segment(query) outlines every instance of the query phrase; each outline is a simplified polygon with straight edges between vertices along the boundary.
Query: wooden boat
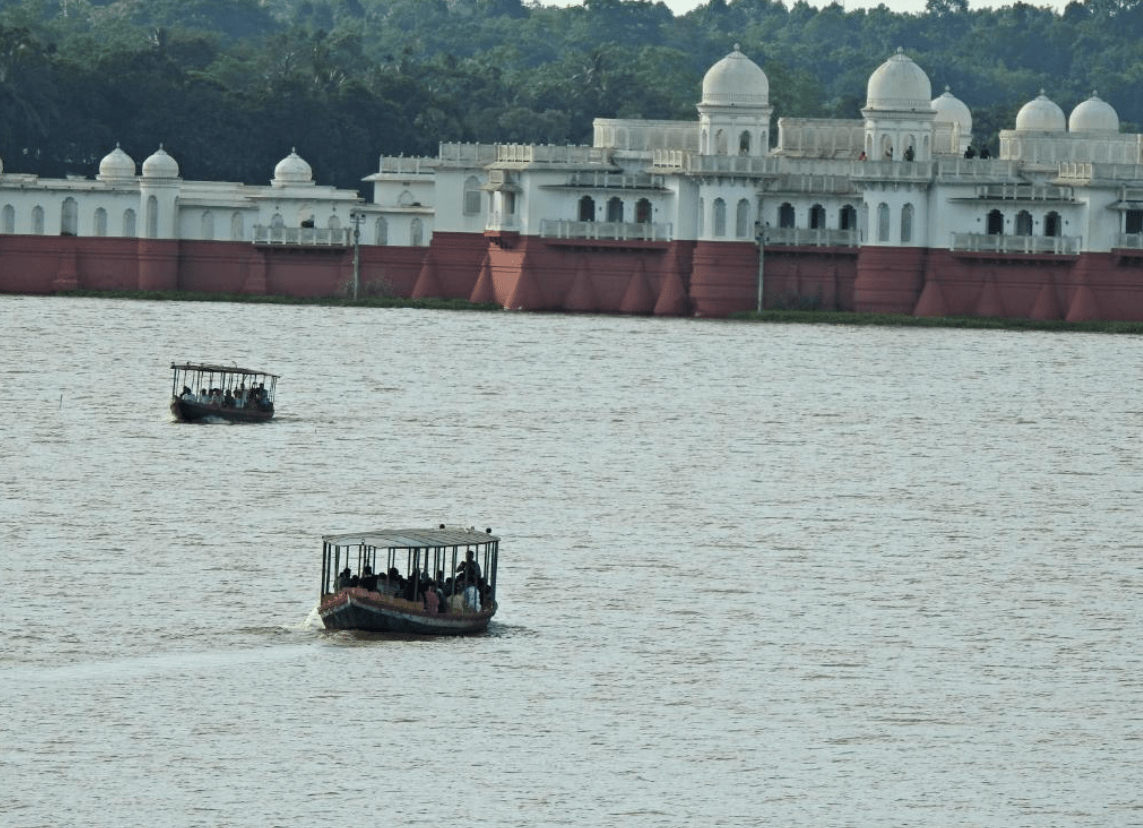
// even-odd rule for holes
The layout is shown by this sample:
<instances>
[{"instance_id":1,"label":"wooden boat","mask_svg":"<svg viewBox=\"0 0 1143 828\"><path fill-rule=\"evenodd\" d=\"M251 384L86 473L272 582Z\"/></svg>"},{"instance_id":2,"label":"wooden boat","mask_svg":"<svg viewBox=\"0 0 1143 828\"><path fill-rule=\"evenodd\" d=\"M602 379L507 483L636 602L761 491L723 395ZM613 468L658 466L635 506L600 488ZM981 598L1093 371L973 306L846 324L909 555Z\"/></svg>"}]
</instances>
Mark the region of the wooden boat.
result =
<instances>
[{"instance_id":1,"label":"wooden boat","mask_svg":"<svg viewBox=\"0 0 1143 828\"><path fill-rule=\"evenodd\" d=\"M176 419L185 422L199 422L209 420L236 422L265 422L273 418L276 386L279 376L262 371L222 365L185 363L171 365L173 373L170 409Z\"/></svg>"},{"instance_id":2,"label":"wooden boat","mask_svg":"<svg viewBox=\"0 0 1143 828\"><path fill-rule=\"evenodd\" d=\"M428 635L461 635L484 631L497 610L496 583L499 538L487 531L441 526L434 529L383 529L366 532L323 536L320 616L327 629L409 633Z\"/></svg>"}]
</instances>

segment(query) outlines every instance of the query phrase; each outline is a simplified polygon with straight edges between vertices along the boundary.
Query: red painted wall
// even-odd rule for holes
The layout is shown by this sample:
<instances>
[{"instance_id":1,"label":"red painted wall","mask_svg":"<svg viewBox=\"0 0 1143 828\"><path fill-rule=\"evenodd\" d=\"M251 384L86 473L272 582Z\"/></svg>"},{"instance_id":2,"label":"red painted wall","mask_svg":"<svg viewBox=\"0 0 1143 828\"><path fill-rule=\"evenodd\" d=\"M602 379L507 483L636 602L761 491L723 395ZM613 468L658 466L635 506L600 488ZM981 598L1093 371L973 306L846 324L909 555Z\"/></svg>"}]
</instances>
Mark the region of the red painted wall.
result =
<instances>
[{"instance_id":1,"label":"red painted wall","mask_svg":"<svg viewBox=\"0 0 1143 828\"><path fill-rule=\"evenodd\" d=\"M757 307L757 251L753 243L675 242L669 243L577 242L500 234L437 234L430 248L361 247L359 295L459 298L528 310L699 316L716 317ZM924 315L965 315L1044 319L1143 321L1143 255L1133 250L1073 257L976 254L914 248L768 248L764 255L764 307L799 307ZM253 245L249 243L0 235L0 293L46 294L68 289L232 292L313 297L347 295L353 278L353 249Z\"/></svg>"}]
</instances>

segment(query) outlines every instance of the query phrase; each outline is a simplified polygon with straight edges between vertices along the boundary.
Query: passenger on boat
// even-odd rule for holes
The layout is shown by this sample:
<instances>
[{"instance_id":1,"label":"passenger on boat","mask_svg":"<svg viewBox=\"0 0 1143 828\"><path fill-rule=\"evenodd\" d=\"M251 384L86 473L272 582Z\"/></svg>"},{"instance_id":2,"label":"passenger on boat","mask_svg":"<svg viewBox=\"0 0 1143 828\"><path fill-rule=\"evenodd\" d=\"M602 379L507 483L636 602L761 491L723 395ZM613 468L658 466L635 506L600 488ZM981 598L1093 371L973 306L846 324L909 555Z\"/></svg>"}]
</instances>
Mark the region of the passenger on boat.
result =
<instances>
[{"instance_id":1,"label":"passenger on boat","mask_svg":"<svg viewBox=\"0 0 1143 828\"><path fill-rule=\"evenodd\" d=\"M364 565L363 572L360 581L360 586L371 591L377 591L378 581L378 576L373 573L369 565Z\"/></svg>"},{"instance_id":2,"label":"passenger on boat","mask_svg":"<svg viewBox=\"0 0 1143 828\"><path fill-rule=\"evenodd\" d=\"M338 576L336 584L336 590L343 590L351 585L352 577L350 568L347 566Z\"/></svg>"},{"instance_id":3,"label":"passenger on boat","mask_svg":"<svg viewBox=\"0 0 1143 828\"><path fill-rule=\"evenodd\" d=\"M210 400L210 396L208 393L206 388L201 388L196 400L199 404L209 404Z\"/></svg>"},{"instance_id":4,"label":"passenger on boat","mask_svg":"<svg viewBox=\"0 0 1143 828\"><path fill-rule=\"evenodd\" d=\"M481 602L479 590L475 584L471 584L466 586L463 592L463 601L465 610L476 612L481 612Z\"/></svg>"},{"instance_id":5,"label":"passenger on boat","mask_svg":"<svg viewBox=\"0 0 1143 828\"><path fill-rule=\"evenodd\" d=\"M193 391L188 387L184 385L179 397L183 399L190 397L193 402L196 398Z\"/></svg>"},{"instance_id":6,"label":"passenger on boat","mask_svg":"<svg viewBox=\"0 0 1143 828\"><path fill-rule=\"evenodd\" d=\"M223 405L230 408L235 408L235 399L231 393L229 389L225 393L223 400Z\"/></svg>"},{"instance_id":7,"label":"passenger on boat","mask_svg":"<svg viewBox=\"0 0 1143 828\"><path fill-rule=\"evenodd\" d=\"M458 567L457 572L458 579L466 583L475 584L481 579L481 571L479 565L475 560L473 550L468 550L466 554L466 560L461 563Z\"/></svg>"},{"instance_id":8,"label":"passenger on boat","mask_svg":"<svg viewBox=\"0 0 1143 828\"><path fill-rule=\"evenodd\" d=\"M440 611L439 597L435 586L431 580L426 583L423 595L423 601L425 609L429 612L435 614Z\"/></svg>"}]
</instances>

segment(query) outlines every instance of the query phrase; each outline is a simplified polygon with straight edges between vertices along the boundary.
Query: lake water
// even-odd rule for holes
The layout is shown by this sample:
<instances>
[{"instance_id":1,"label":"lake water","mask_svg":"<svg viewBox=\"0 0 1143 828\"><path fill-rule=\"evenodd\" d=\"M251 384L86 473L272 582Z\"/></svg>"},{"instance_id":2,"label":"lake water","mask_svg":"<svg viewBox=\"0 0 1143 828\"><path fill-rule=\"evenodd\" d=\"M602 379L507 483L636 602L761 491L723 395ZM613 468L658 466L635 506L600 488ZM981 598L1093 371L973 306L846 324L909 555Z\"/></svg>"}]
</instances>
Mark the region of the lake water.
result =
<instances>
[{"instance_id":1,"label":"lake water","mask_svg":"<svg viewBox=\"0 0 1143 828\"><path fill-rule=\"evenodd\" d=\"M394 826L1143 826L1143 482L1140 338L1085 334L749 324L728 321L6 297L0 297L0 564L0 826L305 826L328 820ZM487 635L437 641L323 632L315 622L322 533L445 523L490 527L501 537L500 610ZM267 425L178 425L167 414L171 361L227 361L280 373L277 419Z\"/></svg>"}]
</instances>

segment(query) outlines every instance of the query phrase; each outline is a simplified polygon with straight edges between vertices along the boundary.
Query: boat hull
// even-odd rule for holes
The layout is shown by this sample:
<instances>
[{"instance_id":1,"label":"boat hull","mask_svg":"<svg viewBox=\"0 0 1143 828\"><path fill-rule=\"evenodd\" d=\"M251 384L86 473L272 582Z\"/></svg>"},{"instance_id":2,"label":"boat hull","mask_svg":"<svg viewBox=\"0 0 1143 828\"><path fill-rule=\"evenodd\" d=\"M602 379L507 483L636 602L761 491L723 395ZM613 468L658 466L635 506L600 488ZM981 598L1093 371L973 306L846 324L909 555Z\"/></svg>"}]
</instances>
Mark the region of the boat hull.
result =
<instances>
[{"instance_id":1,"label":"boat hull","mask_svg":"<svg viewBox=\"0 0 1143 828\"><path fill-rule=\"evenodd\" d=\"M215 419L232 422L265 422L271 420L274 413L272 408L265 410L251 407L247 408L232 408L219 405L198 403L177 397L172 397L170 404L170 410L175 419L182 422L200 422L210 419Z\"/></svg>"},{"instance_id":2,"label":"boat hull","mask_svg":"<svg viewBox=\"0 0 1143 828\"><path fill-rule=\"evenodd\" d=\"M360 588L349 588L335 594L325 596L319 608L319 614L326 629L403 633L426 635L461 635L484 632L496 610L495 606L477 613L464 612L430 613L414 602L391 598Z\"/></svg>"}]
</instances>

